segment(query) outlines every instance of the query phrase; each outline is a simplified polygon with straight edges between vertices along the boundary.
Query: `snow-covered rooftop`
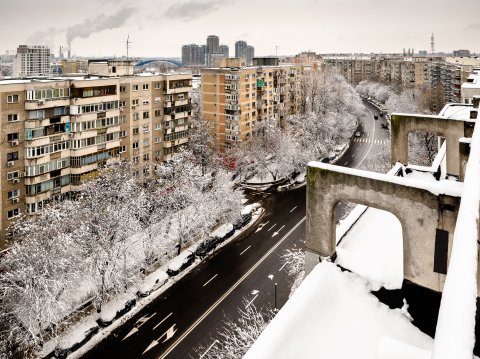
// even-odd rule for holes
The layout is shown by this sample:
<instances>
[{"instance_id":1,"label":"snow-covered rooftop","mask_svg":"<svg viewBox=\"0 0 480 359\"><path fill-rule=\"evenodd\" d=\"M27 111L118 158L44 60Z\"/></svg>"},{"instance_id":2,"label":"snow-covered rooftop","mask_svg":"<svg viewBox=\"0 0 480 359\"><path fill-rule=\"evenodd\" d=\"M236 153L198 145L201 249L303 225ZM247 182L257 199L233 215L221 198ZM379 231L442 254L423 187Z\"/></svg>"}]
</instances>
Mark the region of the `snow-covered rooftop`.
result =
<instances>
[{"instance_id":1,"label":"snow-covered rooftop","mask_svg":"<svg viewBox=\"0 0 480 359\"><path fill-rule=\"evenodd\" d=\"M467 120L471 119L470 118L470 111L472 110L472 106L470 105L458 104L454 103L450 103L445 105L443 109L440 111L439 116L450 119Z\"/></svg>"}]
</instances>

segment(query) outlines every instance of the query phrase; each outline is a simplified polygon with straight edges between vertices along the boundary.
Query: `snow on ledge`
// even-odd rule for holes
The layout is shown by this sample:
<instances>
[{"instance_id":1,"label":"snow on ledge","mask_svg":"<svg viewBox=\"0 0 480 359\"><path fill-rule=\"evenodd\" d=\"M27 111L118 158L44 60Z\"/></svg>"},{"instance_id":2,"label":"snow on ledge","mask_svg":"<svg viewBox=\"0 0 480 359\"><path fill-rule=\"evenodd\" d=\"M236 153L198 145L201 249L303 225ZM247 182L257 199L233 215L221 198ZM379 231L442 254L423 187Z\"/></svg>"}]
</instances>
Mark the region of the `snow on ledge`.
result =
<instances>
[{"instance_id":1,"label":"snow on ledge","mask_svg":"<svg viewBox=\"0 0 480 359\"><path fill-rule=\"evenodd\" d=\"M461 197L463 192L463 183L443 180L437 181L426 181L414 180L409 178L394 176L387 174L378 173L362 170L328 164L315 161L311 161L308 165L309 167L318 168L335 172L372 179L374 180L392 183L408 187L411 187L425 190L437 195L443 194L455 197Z\"/></svg>"},{"instance_id":2,"label":"snow on ledge","mask_svg":"<svg viewBox=\"0 0 480 359\"><path fill-rule=\"evenodd\" d=\"M415 327L400 309L393 310L381 303L370 293L366 282L353 273L343 272L331 262L322 262L315 267L260 336L243 359L262 359L266 358L285 359L299 358L304 359L339 358L371 359L376 357L378 345L383 337L389 337L398 341L423 350L431 350L432 339Z\"/></svg>"}]
</instances>

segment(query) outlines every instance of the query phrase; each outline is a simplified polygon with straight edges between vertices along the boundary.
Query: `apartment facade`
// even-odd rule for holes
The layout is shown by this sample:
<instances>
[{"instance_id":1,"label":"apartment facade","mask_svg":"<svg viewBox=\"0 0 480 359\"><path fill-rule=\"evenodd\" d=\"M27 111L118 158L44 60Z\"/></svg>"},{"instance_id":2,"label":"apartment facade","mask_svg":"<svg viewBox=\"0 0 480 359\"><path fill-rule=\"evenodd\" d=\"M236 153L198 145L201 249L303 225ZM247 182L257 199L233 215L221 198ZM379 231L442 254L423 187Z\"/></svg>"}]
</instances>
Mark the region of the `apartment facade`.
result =
<instances>
[{"instance_id":1,"label":"apartment facade","mask_svg":"<svg viewBox=\"0 0 480 359\"><path fill-rule=\"evenodd\" d=\"M20 45L17 49L17 53L13 62L13 77L21 77L49 75L50 73L50 50L47 46L35 45Z\"/></svg>"},{"instance_id":2,"label":"apartment facade","mask_svg":"<svg viewBox=\"0 0 480 359\"><path fill-rule=\"evenodd\" d=\"M303 66L299 64L246 67L243 59L233 59L222 60L223 67L203 69L201 73L202 78L201 99L202 116L215 124L215 134L220 151L224 151L231 148L237 143L249 140L256 122L264 119L275 118L281 121L287 116L298 111L300 104L300 82Z\"/></svg>"},{"instance_id":3,"label":"apartment facade","mask_svg":"<svg viewBox=\"0 0 480 359\"><path fill-rule=\"evenodd\" d=\"M138 163L146 174L158 162L170 159L173 152L188 141L190 109L191 74L163 74L155 75L109 77L92 77L49 79L0 80L1 151L0 176L1 231L4 235L13 221L22 213L33 214L41 210L46 203L55 197L64 197L82 189L83 182L96 176L100 167L118 158L129 158ZM5 242L0 240L0 248L5 247Z\"/></svg>"}]
</instances>

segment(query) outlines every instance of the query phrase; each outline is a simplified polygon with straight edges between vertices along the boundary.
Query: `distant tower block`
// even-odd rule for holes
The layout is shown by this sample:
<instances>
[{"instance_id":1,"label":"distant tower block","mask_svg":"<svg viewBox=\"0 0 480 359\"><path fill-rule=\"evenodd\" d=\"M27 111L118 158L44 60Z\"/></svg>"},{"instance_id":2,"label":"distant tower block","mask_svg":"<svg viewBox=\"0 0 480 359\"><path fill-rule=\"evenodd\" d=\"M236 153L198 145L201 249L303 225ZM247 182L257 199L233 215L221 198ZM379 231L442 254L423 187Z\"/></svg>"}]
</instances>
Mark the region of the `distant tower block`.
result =
<instances>
[{"instance_id":1,"label":"distant tower block","mask_svg":"<svg viewBox=\"0 0 480 359\"><path fill-rule=\"evenodd\" d=\"M431 54L435 54L434 36L434 35L432 32L431 39Z\"/></svg>"}]
</instances>

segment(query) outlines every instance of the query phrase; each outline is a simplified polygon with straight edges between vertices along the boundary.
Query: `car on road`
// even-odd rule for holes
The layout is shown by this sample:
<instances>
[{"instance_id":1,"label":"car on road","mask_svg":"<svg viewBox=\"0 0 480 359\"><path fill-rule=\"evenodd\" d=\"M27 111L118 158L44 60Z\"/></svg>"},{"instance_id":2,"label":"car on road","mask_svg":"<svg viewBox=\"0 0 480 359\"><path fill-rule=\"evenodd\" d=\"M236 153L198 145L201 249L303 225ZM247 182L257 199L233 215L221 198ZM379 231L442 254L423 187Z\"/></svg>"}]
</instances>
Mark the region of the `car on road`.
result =
<instances>
[{"instance_id":1,"label":"car on road","mask_svg":"<svg viewBox=\"0 0 480 359\"><path fill-rule=\"evenodd\" d=\"M142 281L139 285L138 288L137 296L141 298L141 297L145 297L149 295L156 290L162 286L168 281L169 277L166 272L162 269L158 269L152 273L148 274Z\"/></svg>"},{"instance_id":2,"label":"car on road","mask_svg":"<svg viewBox=\"0 0 480 359\"><path fill-rule=\"evenodd\" d=\"M66 357L75 351L83 345L94 335L99 331L99 327L97 323L90 318L84 320L73 326L71 330L62 336L56 347L54 351L54 357L60 359L68 358Z\"/></svg>"},{"instance_id":3,"label":"car on road","mask_svg":"<svg viewBox=\"0 0 480 359\"><path fill-rule=\"evenodd\" d=\"M99 318L98 318L97 322L101 327L105 327L110 325L113 321L119 318L131 310L131 309L136 303L136 296L130 293L126 293L121 295L102 305Z\"/></svg>"},{"instance_id":4,"label":"car on road","mask_svg":"<svg viewBox=\"0 0 480 359\"><path fill-rule=\"evenodd\" d=\"M193 263L195 259L195 255L197 248L191 247L181 252L178 256L174 258L169 262L167 271L165 272L170 276L174 276L181 272L181 271L189 266Z\"/></svg>"},{"instance_id":5,"label":"car on road","mask_svg":"<svg viewBox=\"0 0 480 359\"><path fill-rule=\"evenodd\" d=\"M355 133L355 137L361 137L361 132L360 131L356 131Z\"/></svg>"},{"instance_id":6,"label":"car on road","mask_svg":"<svg viewBox=\"0 0 480 359\"><path fill-rule=\"evenodd\" d=\"M385 115L383 114L385 113L381 112L378 114L382 117Z\"/></svg>"},{"instance_id":7,"label":"car on road","mask_svg":"<svg viewBox=\"0 0 480 359\"><path fill-rule=\"evenodd\" d=\"M374 117L375 121L376 120L378 119L378 115L375 114Z\"/></svg>"},{"instance_id":8,"label":"car on road","mask_svg":"<svg viewBox=\"0 0 480 359\"><path fill-rule=\"evenodd\" d=\"M382 123L381 126L381 128L388 129L388 125L386 123Z\"/></svg>"},{"instance_id":9,"label":"car on road","mask_svg":"<svg viewBox=\"0 0 480 359\"><path fill-rule=\"evenodd\" d=\"M201 258L205 257L208 253L212 251L217 245L217 239L213 237L209 237L201 243L200 244L196 250L195 255Z\"/></svg>"}]
</instances>

